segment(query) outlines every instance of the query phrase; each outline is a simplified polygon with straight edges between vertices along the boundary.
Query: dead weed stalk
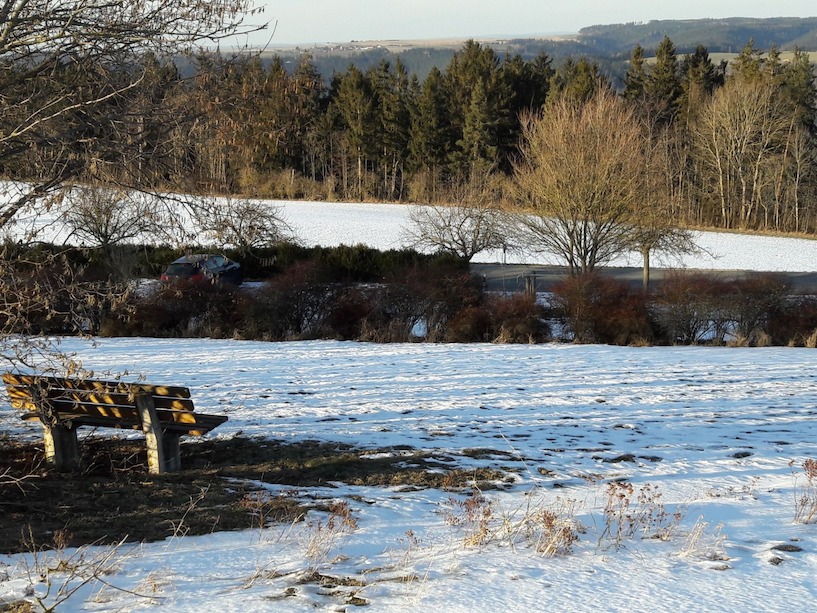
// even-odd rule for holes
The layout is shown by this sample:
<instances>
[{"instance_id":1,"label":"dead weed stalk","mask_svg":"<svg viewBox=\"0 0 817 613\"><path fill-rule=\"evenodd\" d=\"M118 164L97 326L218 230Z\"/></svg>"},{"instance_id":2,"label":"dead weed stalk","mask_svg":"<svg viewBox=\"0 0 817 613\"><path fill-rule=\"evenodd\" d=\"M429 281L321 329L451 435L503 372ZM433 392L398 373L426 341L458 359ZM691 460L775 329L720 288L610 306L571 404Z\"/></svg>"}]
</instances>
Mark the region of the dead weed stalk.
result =
<instances>
[{"instance_id":1,"label":"dead weed stalk","mask_svg":"<svg viewBox=\"0 0 817 613\"><path fill-rule=\"evenodd\" d=\"M349 504L344 501L334 501L329 507L329 513L325 519L308 520L306 524L307 536L305 548L305 555L308 559L318 561L326 559L339 540L349 535L359 528L357 520L353 515Z\"/></svg>"},{"instance_id":2,"label":"dead weed stalk","mask_svg":"<svg viewBox=\"0 0 817 613\"><path fill-rule=\"evenodd\" d=\"M793 470L795 505L794 521L797 523L808 524L817 522L817 460L809 458L804 461L802 465L803 474L805 477L805 482L801 485L798 484L800 474ZM790 467L794 464L792 460Z\"/></svg>"},{"instance_id":3,"label":"dead weed stalk","mask_svg":"<svg viewBox=\"0 0 817 613\"><path fill-rule=\"evenodd\" d=\"M530 492L526 497L526 502L518 507L510 508L502 505L497 501L486 498L481 491L475 489L463 500L450 497L445 501L442 515L446 523L462 533L462 541L465 547L478 547L494 542L500 545L514 547L522 546L531 547L544 556L551 557L570 554L585 529L576 518L576 501L557 498L554 502Z\"/></svg>"},{"instance_id":4,"label":"dead weed stalk","mask_svg":"<svg viewBox=\"0 0 817 613\"><path fill-rule=\"evenodd\" d=\"M625 542L639 535L643 538L669 540L678 527L684 515L679 509L674 512L668 511L662 500L662 493L654 486L646 484L637 489L632 483L615 481L608 483L605 494L605 505L603 511L604 524L599 539L599 545L605 542L616 549L621 548Z\"/></svg>"},{"instance_id":5,"label":"dead weed stalk","mask_svg":"<svg viewBox=\"0 0 817 613\"><path fill-rule=\"evenodd\" d=\"M125 539L110 547L98 547L98 543L82 546L69 553L66 546L71 536L63 531L57 531L54 536L52 547L46 550L36 544L31 532L26 540L26 545L31 555L31 561L26 563L26 571L29 583L26 593L27 599L44 613L62 610L69 600L79 598L78 593L87 588L95 586L131 595L155 603L163 599L155 594L145 594L121 588L111 583L108 577L117 573L122 561L129 553L123 550Z\"/></svg>"}]
</instances>

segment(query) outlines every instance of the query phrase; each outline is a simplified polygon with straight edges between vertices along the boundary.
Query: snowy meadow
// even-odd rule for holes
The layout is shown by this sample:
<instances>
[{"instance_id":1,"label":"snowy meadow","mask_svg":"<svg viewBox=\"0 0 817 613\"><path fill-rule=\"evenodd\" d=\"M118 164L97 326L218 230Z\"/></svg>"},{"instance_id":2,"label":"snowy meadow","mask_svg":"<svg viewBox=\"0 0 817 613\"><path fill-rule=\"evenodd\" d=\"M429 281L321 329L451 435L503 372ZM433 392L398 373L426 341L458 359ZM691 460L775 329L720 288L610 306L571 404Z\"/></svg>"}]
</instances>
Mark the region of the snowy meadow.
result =
<instances>
[{"instance_id":1,"label":"snowy meadow","mask_svg":"<svg viewBox=\"0 0 817 613\"><path fill-rule=\"evenodd\" d=\"M350 522L313 512L303 523L121 546L105 584L90 582L60 610L141 610L160 605L172 611L225 610L340 610L366 602L376 611L501 609L527 612L546 602L557 610L807 610L814 601L817 543L814 525L795 522L799 495L810 490L801 465L814 454L815 422L813 351L808 349L628 348L594 346L378 345L329 342L270 344L249 342L105 339L94 350L67 340L65 348L80 351L90 368L125 368L144 373L149 381L189 384L199 410L228 415L229 421L210 436L259 436L288 441L310 439L343 442L382 453L401 454L407 447L423 449L449 468L471 471L488 466L506 475L484 492L352 486L328 482L325 487L293 488L258 483L271 494L347 503ZM0 557L0 597L8 599L29 590L31 555ZM0 427L22 437L39 437L36 426L22 426L5 410ZM54 552L45 556L98 556L107 550L94 547L86 552Z\"/></svg>"},{"instance_id":2,"label":"snowy meadow","mask_svg":"<svg viewBox=\"0 0 817 613\"><path fill-rule=\"evenodd\" d=\"M353 445L372 460L419 450L438 463L440 472L493 470L498 477L482 488L364 487L331 481L319 487L293 487L260 482L253 485L271 496L326 503L298 523L265 523L252 530L193 537L179 534L164 541L0 556L0 603L39 597L47 607L68 594L58 611L339 611L474 610L657 611L810 610L817 600L817 510L815 352L804 348L653 347L375 344L328 342L261 343L224 340L100 339L96 345L64 338L62 348L77 353L89 370L138 373L151 383L189 385L197 410L229 416L209 438L256 437L288 442L313 440ZM314 205L282 204L289 223L305 244L365 243L382 248L398 247L403 208L385 205ZM689 267L796 271L812 270L817 242L706 234L711 261L684 262ZM39 427L0 410L0 432L21 440L38 440Z\"/></svg>"}]
</instances>

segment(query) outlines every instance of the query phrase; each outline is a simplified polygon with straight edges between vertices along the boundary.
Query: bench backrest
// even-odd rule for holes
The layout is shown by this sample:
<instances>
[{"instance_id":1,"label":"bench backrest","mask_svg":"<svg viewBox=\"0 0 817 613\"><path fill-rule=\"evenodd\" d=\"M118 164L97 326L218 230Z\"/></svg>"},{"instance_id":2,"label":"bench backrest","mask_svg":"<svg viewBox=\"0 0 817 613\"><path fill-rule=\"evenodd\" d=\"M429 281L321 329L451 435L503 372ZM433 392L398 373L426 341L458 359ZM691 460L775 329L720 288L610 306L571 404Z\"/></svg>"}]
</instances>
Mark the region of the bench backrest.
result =
<instances>
[{"instance_id":1,"label":"bench backrest","mask_svg":"<svg viewBox=\"0 0 817 613\"><path fill-rule=\"evenodd\" d=\"M157 408L164 408L184 410L194 410L189 388L176 386L160 386L137 383L131 383L90 379L79 379L32 375L4 373L2 379L6 386L15 408L30 409L23 404L31 398L33 388L39 388L50 399L99 404L133 406L136 394L146 393L153 396ZM22 402L15 403L16 399Z\"/></svg>"},{"instance_id":2,"label":"bench backrest","mask_svg":"<svg viewBox=\"0 0 817 613\"><path fill-rule=\"evenodd\" d=\"M13 407L30 411L39 410L38 400L45 400L52 404L56 410L101 407L135 407L135 397L140 394L149 394L153 399L156 408L189 411L195 410L188 388L172 386L157 386L138 383L129 383L83 379L78 379L6 373L2 375Z\"/></svg>"},{"instance_id":3,"label":"bench backrest","mask_svg":"<svg viewBox=\"0 0 817 613\"><path fill-rule=\"evenodd\" d=\"M202 435L227 419L226 417L195 414L189 389L185 387L153 385L89 379L79 379L6 373L1 376L7 389L11 405L15 408L27 411L26 418L54 423L71 421L77 425L85 425L140 429L142 422L136 404L136 397L145 393L151 397L158 418L165 428L184 431L193 435Z\"/></svg>"}]
</instances>

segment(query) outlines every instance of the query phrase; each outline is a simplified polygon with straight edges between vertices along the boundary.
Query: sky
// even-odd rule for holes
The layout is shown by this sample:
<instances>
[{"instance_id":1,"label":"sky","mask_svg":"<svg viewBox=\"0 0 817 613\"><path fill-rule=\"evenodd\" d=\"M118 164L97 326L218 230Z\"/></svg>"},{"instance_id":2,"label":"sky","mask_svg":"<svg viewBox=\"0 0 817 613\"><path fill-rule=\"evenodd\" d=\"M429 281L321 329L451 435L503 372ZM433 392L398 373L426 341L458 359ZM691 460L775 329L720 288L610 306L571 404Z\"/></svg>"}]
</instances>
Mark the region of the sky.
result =
<instances>
[{"instance_id":1,"label":"sky","mask_svg":"<svg viewBox=\"0 0 817 613\"><path fill-rule=\"evenodd\" d=\"M584 26L669 19L741 17L817 16L814 0L725 0L669 0L461 0L401 0L397 2L385 0L255 0L258 6L266 6L262 19L277 24L270 45L274 45L392 39L405 40L423 39L501 37L575 33ZM253 39L253 45L270 38L269 31Z\"/></svg>"}]
</instances>

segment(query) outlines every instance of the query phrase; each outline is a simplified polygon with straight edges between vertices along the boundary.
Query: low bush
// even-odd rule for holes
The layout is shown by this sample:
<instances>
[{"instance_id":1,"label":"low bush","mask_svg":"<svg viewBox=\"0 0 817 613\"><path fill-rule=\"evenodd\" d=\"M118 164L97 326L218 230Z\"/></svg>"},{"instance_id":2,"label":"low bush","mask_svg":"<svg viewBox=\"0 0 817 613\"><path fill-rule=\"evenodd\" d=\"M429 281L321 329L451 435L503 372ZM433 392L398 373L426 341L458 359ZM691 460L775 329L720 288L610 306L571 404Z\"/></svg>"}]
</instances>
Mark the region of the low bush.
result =
<instances>
[{"instance_id":1,"label":"low bush","mask_svg":"<svg viewBox=\"0 0 817 613\"><path fill-rule=\"evenodd\" d=\"M550 328L544 317L544 308L535 302L535 297L527 294L515 294L510 296L487 296L479 306L468 306L457 312L449 323L445 340L449 342L490 342L513 343L536 343L548 341L550 337Z\"/></svg>"},{"instance_id":2,"label":"low bush","mask_svg":"<svg viewBox=\"0 0 817 613\"><path fill-rule=\"evenodd\" d=\"M566 279L553 288L553 296L551 302L558 316L563 319L566 334L575 342L588 343L605 343L622 345L647 343L654 337L648 306L647 295L625 283L595 274L589 274Z\"/></svg>"},{"instance_id":3,"label":"low bush","mask_svg":"<svg viewBox=\"0 0 817 613\"><path fill-rule=\"evenodd\" d=\"M100 329L100 334L110 336L206 337L221 338L233 336L242 308L243 297L235 286L224 284L214 284L207 281L195 282L182 282L166 285L159 285L143 294L134 297L125 313L118 315L112 314L105 318Z\"/></svg>"},{"instance_id":4,"label":"low bush","mask_svg":"<svg viewBox=\"0 0 817 613\"><path fill-rule=\"evenodd\" d=\"M719 296L723 290L721 282L707 275L687 274L675 274L664 280L657 290L654 301L654 318L661 331L662 338L671 344L694 344L712 341L717 338L722 327L719 323L721 317Z\"/></svg>"},{"instance_id":5,"label":"low bush","mask_svg":"<svg viewBox=\"0 0 817 613\"><path fill-rule=\"evenodd\" d=\"M798 296L785 299L780 308L769 321L768 328L772 344L779 345L804 346L814 348L817 344L817 334L817 296Z\"/></svg>"},{"instance_id":6,"label":"low bush","mask_svg":"<svg viewBox=\"0 0 817 613\"><path fill-rule=\"evenodd\" d=\"M667 342L677 344L694 344L707 343L716 344L755 345L768 344L775 341L773 332L780 318L785 315L789 286L781 277L771 274L755 274L727 281L700 274L676 274L662 282L655 296L654 317L660 327L663 337Z\"/></svg>"}]
</instances>

